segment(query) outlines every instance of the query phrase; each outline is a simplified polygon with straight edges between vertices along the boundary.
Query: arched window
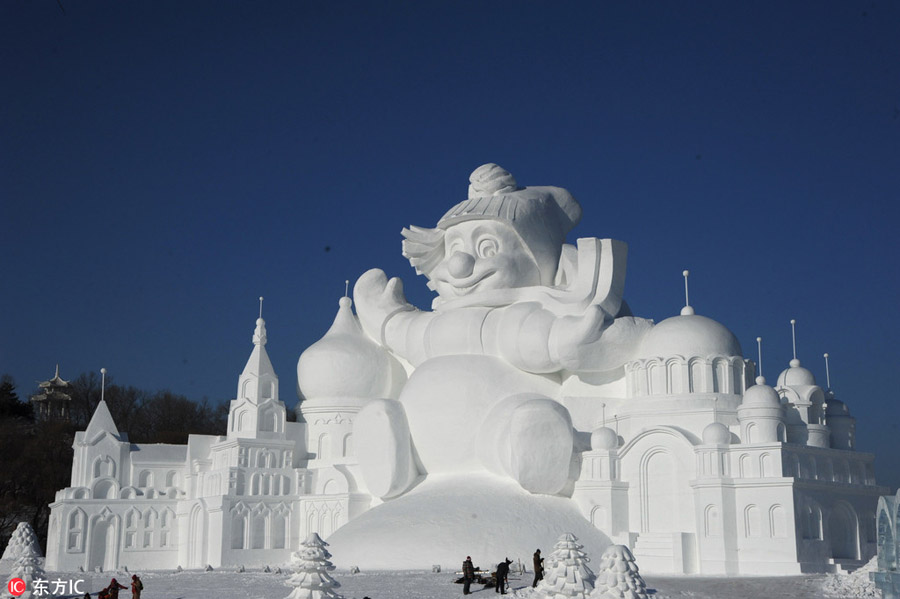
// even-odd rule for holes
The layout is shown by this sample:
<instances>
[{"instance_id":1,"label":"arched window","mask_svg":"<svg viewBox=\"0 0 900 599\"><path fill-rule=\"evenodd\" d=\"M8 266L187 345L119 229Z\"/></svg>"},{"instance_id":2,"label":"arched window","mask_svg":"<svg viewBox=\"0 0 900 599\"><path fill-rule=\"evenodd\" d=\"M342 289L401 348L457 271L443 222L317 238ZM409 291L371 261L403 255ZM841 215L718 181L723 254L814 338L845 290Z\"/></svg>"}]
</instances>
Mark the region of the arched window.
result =
<instances>
[{"instance_id":1,"label":"arched window","mask_svg":"<svg viewBox=\"0 0 900 599\"><path fill-rule=\"evenodd\" d=\"M760 511L758 507L754 505L748 505L744 511L745 537L757 537L761 536L760 515Z\"/></svg>"},{"instance_id":2,"label":"arched window","mask_svg":"<svg viewBox=\"0 0 900 599\"><path fill-rule=\"evenodd\" d=\"M780 505L776 504L771 506L769 513L770 536L774 538L783 538L787 537L787 533L786 514L785 509Z\"/></svg>"},{"instance_id":3,"label":"arched window","mask_svg":"<svg viewBox=\"0 0 900 599\"><path fill-rule=\"evenodd\" d=\"M244 541L246 521L246 517L242 514L234 514L232 518L232 543L231 545L232 549L244 549Z\"/></svg>"},{"instance_id":4,"label":"arched window","mask_svg":"<svg viewBox=\"0 0 900 599\"><path fill-rule=\"evenodd\" d=\"M156 511L151 507L144 515L143 548L148 548L155 547L155 537L158 515Z\"/></svg>"},{"instance_id":5,"label":"arched window","mask_svg":"<svg viewBox=\"0 0 900 599\"><path fill-rule=\"evenodd\" d=\"M142 488L147 488L153 486L153 475L151 471L148 470L144 470L140 472L138 480L138 486Z\"/></svg>"},{"instance_id":6,"label":"arched window","mask_svg":"<svg viewBox=\"0 0 900 599\"><path fill-rule=\"evenodd\" d=\"M774 469L774 465L773 460L771 455L767 453L763 453L759 458L760 464L760 476L764 478L771 477L775 477Z\"/></svg>"},{"instance_id":7,"label":"arched window","mask_svg":"<svg viewBox=\"0 0 900 599\"><path fill-rule=\"evenodd\" d=\"M69 516L68 521L67 552L78 553L83 552L84 533L84 529L86 521L86 516L81 508L76 508Z\"/></svg>"},{"instance_id":8,"label":"arched window","mask_svg":"<svg viewBox=\"0 0 900 599\"><path fill-rule=\"evenodd\" d=\"M330 437L327 433L323 433L319 438L318 443L318 452L316 457L319 459L328 459L330 456Z\"/></svg>"},{"instance_id":9,"label":"arched window","mask_svg":"<svg viewBox=\"0 0 900 599\"><path fill-rule=\"evenodd\" d=\"M125 519L125 549L134 549L138 547L137 543L138 539L138 529L141 522L141 513L132 507L127 513Z\"/></svg>"},{"instance_id":10,"label":"arched window","mask_svg":"<svg viewBox=\"0 0 900 599\"><path fill-rule=\"evenodd\" d=\"M287 524L284 510L279 510L271 516L271 529L272 549L284 549L286 545L285 546Z\"/></svg>"},{"instance_id":11,"label":"arched window","mask_svg":"<svg viewBox=\"0 0 900 599\"><path fill-rule=\"evenodd\" d=\"M353 453L353 438L352 433L347 433L343 439L343 457L350 457Z\"/></svg>"},{"instance_id":12,"label":"arched window","mask_svg":"<svg viewBox=\"0 0 900 599\"><path fill-rule=\"evenodd\" d=\"M749 478L753 476L752 472L751 461L751 457L747 454L742 454L739 459L739 476L742 478Z\"/></svg>"},{"instance_id":13,"label":"arched window","mask_svg":"<svg viewBox=\"0 0 900 599\"><path fill-rule=\"evenodd\" d=\"M722 535L722 530L719 512L717 506L710 504L705 508L705 521L704 528L705 536L710 537L718 537Z\"/></svg>"},{"instance_id":14,"label":"arched window","mask_svg":"<svg viewBox=\"0 0 900 599\"><path fill-rule=\"evenodd\" d=\"M174 533L175 528L174 526L175 514L171 509L167 508L163 513L161 518L160 543L161 547L166 548L175 546Z\"/></svg>"},{"instance_id":15,"label":"arched window","mask_svg":"<svg viewBox=\"0 0 900 599\"><path fill-rule=\"evenodd\" d=\"M257 512L251 516L250 544L250 548L255 549L260 549L265 547L265 539L266 517L263 512Z\"/></svg>"}]
</instances>

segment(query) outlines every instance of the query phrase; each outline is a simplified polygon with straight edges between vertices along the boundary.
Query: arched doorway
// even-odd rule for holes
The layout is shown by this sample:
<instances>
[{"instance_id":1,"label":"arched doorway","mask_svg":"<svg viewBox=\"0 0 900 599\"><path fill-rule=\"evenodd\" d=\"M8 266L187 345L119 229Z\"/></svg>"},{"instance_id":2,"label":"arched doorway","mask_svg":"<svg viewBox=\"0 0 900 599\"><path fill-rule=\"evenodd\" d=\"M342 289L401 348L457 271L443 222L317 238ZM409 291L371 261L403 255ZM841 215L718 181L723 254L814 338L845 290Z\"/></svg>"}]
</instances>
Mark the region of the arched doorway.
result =
<instances>
[{"instance_id":1,"label":"arched doorway","mask_svg":"<svg viewBox=\"0 0 900 599\"><path fill-rule=\"evenodd\" d=\"M90 539L88 549L87 562L88 570L93 571L99 567L104 570L111 570L117 567L117 551L118 545L117 541L118 529L116 518L109 513L98 517L92 521L92 528L90 532Z\"/></svg>"},{"instance_id":2,"label":"arched doorway","mask_svg":"<svg viewBox=\"0 0 900 599\"><path fill-rule=\"evenodd\" d=\"M676 464L674 458L667 450L660 448L654 448L647 452L642 460L641 471L641 500L642 532L674 532L677 528L676 516L678 512L676 484Z\"/></svg>"},{"instance_id":3,"label":"arched doorway","mask_svg":"<svg viewBox=\"0 0 900 599\"><path fill-rule=\"evenodd\" d=\"M189 567L194 568L199 568L203 567L208 563L206 551L206 511L199 505L195 505L191 512L189 524L189 538L188 553Z\"/></svg>"},{"instance_id":4,"label":"arched doorway","mask_svg":"<svg viewBox=\"0 0 900 599\"><path fill-rule=\"evenodd\" d=\"M833 559L859 559L858 524L856 515L852 508L846 504L840 502L832 509L828 519L829 542Z\"/></svg>"}]
</instances>

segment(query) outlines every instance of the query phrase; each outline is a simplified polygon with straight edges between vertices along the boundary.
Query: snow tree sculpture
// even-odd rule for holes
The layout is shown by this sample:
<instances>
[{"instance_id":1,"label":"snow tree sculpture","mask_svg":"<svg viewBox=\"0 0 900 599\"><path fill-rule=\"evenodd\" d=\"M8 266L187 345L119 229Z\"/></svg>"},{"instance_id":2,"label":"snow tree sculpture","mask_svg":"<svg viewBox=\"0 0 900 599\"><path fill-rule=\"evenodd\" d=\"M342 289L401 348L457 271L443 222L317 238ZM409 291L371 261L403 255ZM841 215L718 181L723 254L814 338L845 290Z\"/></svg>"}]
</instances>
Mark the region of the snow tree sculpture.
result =
<instances>
[{"instance_id":1,"label":"snow tree sculpture","mask_svg":"<svg viewBox=\"0 0 900 599\"><path fill-rule=\"evenodd\" d=\"M46 575L41 565L40 552L33 547L26 545L21 556L17 560L9 578L4 594L2 596L4 599L13 597L10 591L10 582L14 579L21 579L25 584L24 594L18 595L18 599L31 599L38 596L43 598L52 599L49 588L45 587L40 594L35 594L35 580L42 580L46 582Z\"/></svg>"},{"instance_id":2,"label":"snow tree sculpture","mask_svg":"<svg viewBox=\"0 0 900 599\"><path fill-rule=\"evenodd\" d=\"M577 542L575 535L571 533L567 533L560 536L554 547L554 551L548 557L543 580L538 585L537 590L549 599L566 599L570 598L587 599L594 589L595 575L587 565L590 560L582 550L583 546Z\"/></svg>"},{"instance_id":3,"label":"snow tree sculpture","mask_svg":"<svg viewBox=\"0 0 900 599\"><path fill-rule=\"evenodd\" d=\"M41 553L37 538L31 526L26 522L20 522L12 535L2 556L2 560L17 560L28 552L33 555L41 558Z\"/></svg>"},{"instance_id":4,"label":"snow tree sculpture","mask_svg":"<svg viewBox=\"0 0 900 599\"><path fill-rule=\"evenodd\" d=\"M327 573L335 569L334 565L328 560L332 556L325 548L328 544L322 540L317 533L311 533L302 545L302 550L292 553L292 560L296 567L296 574L289 579L288 583L297 587L286 599L344 599L333 590L341 585Z\"/></svg>"},{"instance_id":5,"label":"snow tree sculpture","mask_svg":"<svg viewBox=\"0 0 900 599\"><path fill-rule=\"evenodd\" d=\"M645 582L639 573L639 569L631 552L626 545L611 545L602 555L596 580L594 593L591 595L592 599L648 599Z\"/></svg>"}]
</instances>

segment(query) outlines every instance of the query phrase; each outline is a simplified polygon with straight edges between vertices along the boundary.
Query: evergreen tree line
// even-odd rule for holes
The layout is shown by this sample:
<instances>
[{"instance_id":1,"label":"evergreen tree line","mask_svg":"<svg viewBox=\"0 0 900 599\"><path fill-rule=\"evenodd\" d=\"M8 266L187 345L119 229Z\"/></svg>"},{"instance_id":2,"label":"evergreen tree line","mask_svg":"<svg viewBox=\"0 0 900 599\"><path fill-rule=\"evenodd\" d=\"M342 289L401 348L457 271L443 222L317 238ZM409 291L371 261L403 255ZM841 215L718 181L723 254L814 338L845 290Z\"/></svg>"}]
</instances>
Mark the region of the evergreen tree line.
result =
<instances>
[{"instance_id":1,"label":"evergreen tree line","mask_svg":"<svg viewBox=\"0 0 900 599\"><path fill-rule=\"evenodd\" d=\"M6 544L19 521L29 522L45 548L50 509L48 505L54 501L56 491L70 485L74 435L76 431L85 429L101 398L101 377L94 372L82 374L70 382L69 422L35 420L28 398L19 398L13 378L7 374L0 377L0 453L3 463L0 473L0 552ZM227 425L228 403L215 404L204 398L200 403L169 391L148 392L132 386L118 385L107 375L104 398L120 432L127 433L131 443L186 443L189 434L224 434Z\"/></svg>"}]
</instances>

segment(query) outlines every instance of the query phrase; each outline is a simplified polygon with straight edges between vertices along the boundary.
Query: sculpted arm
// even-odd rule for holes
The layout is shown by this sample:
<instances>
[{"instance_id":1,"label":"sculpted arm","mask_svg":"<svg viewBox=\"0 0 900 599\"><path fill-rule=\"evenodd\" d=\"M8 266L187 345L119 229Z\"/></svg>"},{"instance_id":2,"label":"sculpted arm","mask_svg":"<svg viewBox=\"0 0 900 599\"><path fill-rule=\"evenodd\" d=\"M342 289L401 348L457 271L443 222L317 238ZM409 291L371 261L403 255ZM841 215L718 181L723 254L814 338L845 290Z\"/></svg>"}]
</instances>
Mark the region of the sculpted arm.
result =
<instances>
[{"instance_id":1,"label":"sculpted arm","mask_svg":"<svg viewBox=\"0 0 900 599\"><path fill-rule=\"evenodd\" d=\"M582 360L580 348L597 340L610 320L598 306L579 316L558 317L535 302L523 302L500 308L470 307L440 312L423 312L410 305L403 296L402 283L398 278L387 279L382 270L372 269L359 278L354 288L354 296L359 317L365 331L377 341L416 366L429 358L442 355L469 354L498 356L527 372L550 373L564 368L576 369Z\"/></svg>"}]
</instances>

